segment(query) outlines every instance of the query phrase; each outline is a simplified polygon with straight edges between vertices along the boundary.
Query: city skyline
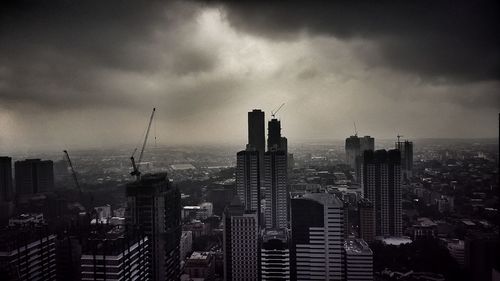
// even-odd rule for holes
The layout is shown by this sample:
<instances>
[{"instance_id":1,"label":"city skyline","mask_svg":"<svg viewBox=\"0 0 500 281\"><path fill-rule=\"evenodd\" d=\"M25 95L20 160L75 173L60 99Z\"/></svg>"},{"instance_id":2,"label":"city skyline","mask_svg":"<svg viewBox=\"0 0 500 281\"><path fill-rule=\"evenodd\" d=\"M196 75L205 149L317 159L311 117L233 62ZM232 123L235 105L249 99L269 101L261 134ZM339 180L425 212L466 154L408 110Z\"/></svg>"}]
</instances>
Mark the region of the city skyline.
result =
<instances>
[{"instance_id":1,"label":"city skyline","mask_svg":"<svg viewBox=\"0 0 500 281\"><path fill-rule=\"evenodd\" d=\"M378 139L391 138L400 133L409 138L479 138L496 136L500 84L498 77L499 61L498 26L493 16L498 4L483 2L479 6L460 3L450 6L417 2L406 5L331 4L324 9L334 14L343 11L342 16L333 17L321 11L319 3L302 4L297 2L288 6L247 2L242 4L211 1L132 3L109 2L105 4L89 1L71 4L61 1L34 3L22 1L8 4L2 12L0 75L0 147L7 149L50 149L69 145L77 147L111 147L117 144L133 144L140 141L143 126L152 107L158 108L155 125L159 144L243 143L246 137L244 113L258 107L266 112L266 121L271 118L270 112L281 104L286 103L279 113L287 137L297 140L307 136L313 139L341 139L354 133L353 122L358 125L360 133L374 136ZM256 20L255 14L265 10Z\"/></svg>"}]
</instances>

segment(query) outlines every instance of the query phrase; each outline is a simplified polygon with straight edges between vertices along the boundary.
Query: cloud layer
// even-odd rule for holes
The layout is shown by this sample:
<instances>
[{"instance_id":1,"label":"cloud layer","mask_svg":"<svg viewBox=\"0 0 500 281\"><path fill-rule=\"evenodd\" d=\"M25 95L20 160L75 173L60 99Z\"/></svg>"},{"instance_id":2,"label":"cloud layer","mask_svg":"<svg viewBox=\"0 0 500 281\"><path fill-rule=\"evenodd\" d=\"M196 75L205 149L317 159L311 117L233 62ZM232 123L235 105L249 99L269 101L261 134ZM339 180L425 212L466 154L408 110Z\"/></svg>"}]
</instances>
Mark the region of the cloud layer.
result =
<instances>
[{"instance_id":1,"label":"cloud layer","mask_svg":"<svg viewBox=\"0 0 500 281\"><path fill-rule=\"evenodd\" d=\"M481 3L446 6L442 3L419 1L408 6L355 4L322 6L315 2L284 5L273 2L199 2L61 1L11 1L0 13L0 144L8 150L68 147L107 146L138 143L152 106L157 107L158 134L162 143L189 143L240 142L244 146L246 130L246 112L254 108L269 110L282 103L287 103L280 116L290 142L312 138L343 138L352 132L352 121L356 120L363 132L383 139L401 132L410 137L474 137L495 136L500 86L498 44L498 25L492 17L494 7Z\"/></svg>"}]
</instances>

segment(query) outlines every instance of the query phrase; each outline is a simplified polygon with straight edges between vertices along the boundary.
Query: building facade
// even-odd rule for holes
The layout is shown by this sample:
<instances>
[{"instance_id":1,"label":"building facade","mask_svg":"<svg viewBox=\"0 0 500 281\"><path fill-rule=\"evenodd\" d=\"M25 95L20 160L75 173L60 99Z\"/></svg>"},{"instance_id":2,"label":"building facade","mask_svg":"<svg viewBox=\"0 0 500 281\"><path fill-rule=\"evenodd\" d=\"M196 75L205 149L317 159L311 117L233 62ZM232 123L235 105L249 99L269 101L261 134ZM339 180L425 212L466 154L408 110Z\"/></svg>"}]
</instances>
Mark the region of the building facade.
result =
<instances>
[{"instance_id":1,"label":"building facade","mask_svg":"<svg viewBox=\"0 0 500 281\"><path fill-rule=\"evenodd\" d=\"M265 224L266 228L288 228L289 199L289 195L287 179L287 157L286 152L278 150L279 151L269 151L265 153L264 160L264 187L266 195Z\"/></svg>"},{"instance_id":2,"label":"building facade","mask_svg":"<svg viewBox=\"0 0 500 281\"><path fill-rule=\"evenodd\" d=\"M411 178L413 174L413 143L407 140L403 142L399 141L395 143L395 148L400 151L401 155L401 171L403 179L403 180L407 180Z\"/></svg>"},{"instance_id":3,"label":"building facade","mask_svg":"<svg viewBox=\"0 0 500 281\"><path fill-rule=\"evenodd\" d=\"M348 239L344 242L345 262L345 281L374 281L373 272L373 253L366 242L361 239Z\"/></svg>"},{"instance_id":4,"label":"building facade","mask_svg":"<svg viewBox=\"0 0 500 281\"><path fill-rule=\"evenodd\" d=\"M236 181L236 185L237 195L247 211L254 211L258 214L260 214L260 168L259 170L260 165L259 152L255 150L252 151L248 150L237 152Z\"/></svg>"},{"instance_id":5,"label":"building facade","mask_svg":"<svg viewBox=\"0 0 500 281\"><path fill-rule=\"evenodd\" d=\"M150 243L150 248L151 272L152 280L177 280L180 275L180 250L181 224L181 209L180 194L179 190L170 183L166 174L143 175L140 180L127 185L127 210L126 214L127 224L131 226L137 227L147 236Z\"/></svg>"},{"instance_id":6,"label":"building facade","mask_svg":"<svg viewBox=\"0 0 500 281\"><path fill-rule=\"evenodd\" d=\"M370 151L365 151L364 156L362 174L362 184L364 196L373 203L375 218L375 236L402 236L402 205L401 182L401 157L399 150L378 150L374 152Z\"/></svg>"},{"instance_id":7,"label":"building facade","mask_svg":"<svg viewBox=\"0 0 500 281\"><path fill-rule=\"evenodd\" d=\"M266 229L262 231L260 246L260 281L268 281L291 280L291 261L289 237L287 229Z\"/></svg>"},{"instance_id":8,"label":"building facade","mask_svg":"<svg viewBox=\"0 0 500 281\"><path fill-rule=\"evenodd\" d=\"M292 264L292 280L343 280L344 276L343 267L344 262L343 253L343 205L342 201L332 194L324 193L306 193L295 195L291 200Z\"/></svg>"},{"instance_id":9,"label":"building facade","mask_svg":"<svg viewBox=\"0 0 500 281\"><path fill-rule=\"evenodd\" d=\"M27 159L27 160L15 162L15 171L16 193L19 195L27 195L50 191L53 190L54 184L54 178L53 163L51 160Z\"/></svg>"}]
</instances>

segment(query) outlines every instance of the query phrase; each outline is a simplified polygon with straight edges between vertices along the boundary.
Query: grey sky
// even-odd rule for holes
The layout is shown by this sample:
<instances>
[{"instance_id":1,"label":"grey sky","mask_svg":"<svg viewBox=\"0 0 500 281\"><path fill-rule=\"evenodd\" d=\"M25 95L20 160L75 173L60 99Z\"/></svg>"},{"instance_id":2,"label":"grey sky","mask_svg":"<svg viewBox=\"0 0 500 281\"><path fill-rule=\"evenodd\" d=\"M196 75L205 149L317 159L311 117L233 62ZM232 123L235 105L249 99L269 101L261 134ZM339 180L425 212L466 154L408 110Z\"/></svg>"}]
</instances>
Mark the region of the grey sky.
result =
<instances>
[{"instance_id":1,"label":"grey sky","mask_svg":"<svg viewBox=\"0 0 500 281\"><path fill-rule=\"evenodd\" d=\"M282 4L247 2L229 5L223 2L104 1L80 1L12 1L0 15L0 148L7 150L68 147L107 146L138 143L152 107L157 107L157 133L161 143L244 143L246 139L246 112L258 107L268 112L283 102L287 103L279 115L289 141L317 138L344 138L353 132L352 122L356 121L361 134L369 134L379 138L390 138L400 133L410 138L429 137L497 137L497 116L500 106L500 73L499 24L493 16L499 5L484 2L448 4L434 1L419 1L403 6L384 4L373 5L357 4L324 6L315 2Z\"/></svg>"}]
</instances>

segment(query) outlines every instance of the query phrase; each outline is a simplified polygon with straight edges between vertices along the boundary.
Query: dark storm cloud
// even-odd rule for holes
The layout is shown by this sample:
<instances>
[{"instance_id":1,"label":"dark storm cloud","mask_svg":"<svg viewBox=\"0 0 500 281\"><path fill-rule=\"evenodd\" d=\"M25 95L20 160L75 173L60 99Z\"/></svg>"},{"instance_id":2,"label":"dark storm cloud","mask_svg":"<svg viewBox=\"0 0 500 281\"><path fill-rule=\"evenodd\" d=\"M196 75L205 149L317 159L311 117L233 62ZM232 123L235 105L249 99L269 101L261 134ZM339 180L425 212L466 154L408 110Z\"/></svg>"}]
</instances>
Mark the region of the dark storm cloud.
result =
<instances>
[{"instance_id":1,"label":"dark storm cloud","mask_svg":"<svg viewBox=\"0 0 500 281\"><path fill-rule=\"evenodd\" d=\"M500 6L498 1L427 1L422 1L238 1L206 1L224 6L230 23L236 28L276 40L289 40L304 32L311 34L331 36L345 40L360 38L373 41L379 48L379 57L369 56L364 57L368 64L375 66L383 66L416 74L429 80L443 79L461 82L496 80L500 79L500 26L499 22Z\"/></svg>"},{"instance_id":2,"label":"dark storm cloud","mask_svg":"<svg viewBox=\"0 0 500 281\"><path fill-rule=\"evenodd\" d=\"M162 72L175 75L184 75L211 70L217 62L209 51L183 42L190 35L181 33L200 10L189 3L154 1L10 1L2 7L0 15L0 99L5 103L19 104L28 103L51 109L101 105L116 106L133 105L137 100L124 94L121 87L113 83L109 76L119 74L142 75L147 76Z\"/></svg>"}]
</instances>

